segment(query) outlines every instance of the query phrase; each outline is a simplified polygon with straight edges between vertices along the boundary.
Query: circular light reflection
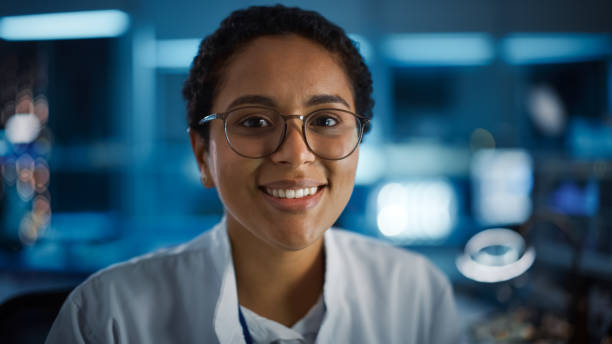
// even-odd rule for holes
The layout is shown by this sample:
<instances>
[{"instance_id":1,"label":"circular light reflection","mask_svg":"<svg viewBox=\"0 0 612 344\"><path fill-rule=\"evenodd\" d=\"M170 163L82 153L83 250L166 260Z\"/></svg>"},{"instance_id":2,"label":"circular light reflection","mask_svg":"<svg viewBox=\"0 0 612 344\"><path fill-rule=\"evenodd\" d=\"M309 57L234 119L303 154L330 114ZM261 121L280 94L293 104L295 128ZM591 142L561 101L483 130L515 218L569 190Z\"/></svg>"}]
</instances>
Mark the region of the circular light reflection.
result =
<instances>
[{"instance_id":1,"label":"circular light reflection","mask_svg":"<svg viewBox=\"0 0 612 344\"><path fill-rule=\"evenodd\" d=\"M34 194L34 189L33 185L31 181L26 182L19 180L16 186L17 192L22 201L26 202L31 200Z\"/></svg>"},{"instance_id":2,"label":"circular light reflection","mask_svg":"<svg viewBox=\"0 0 612 344\"><path fill-rule=\"evenodd\" d=\"M10 117L6 123L5 132L7 139L14 144L24 144L29 143L35 140L40 132L41 126L40 120L33 113L17 113Z\"/></svg>"},{"instance_id":3,"label":"circular light reflection","mask_svg":"<svg viewBox=\"0 0 612 344\"><path fill-rule=\"evenodd\" d=\"M39 155L43 156L47 156L51 152L52 146L52 134L48 128L43 128L40 133L36 141L34 142L33 147L34 151Z\"/></svg>"},{"instance_id":4,"label":"circular light reflection","mask_svg":"<svg viewBox=\"0 0 612 344\"><path fill-rule=\"evenodd\" d=\"M18 98L15 109L16 113L33 113L34 111L34 105L32 97L32 92L30 89L26 89L21 91L18 97Z\"/></svg>"},{"instance_id":5,"label":"circular light reflection","mask_svg":"<svg viewBox=\"0 0 612 344\"><path fill-rule=\"evenodd\" d=\"M19 230L19 237L22 243L28 245L32 245L38 238L38 232L34 222L30 213L27 213L22 219L20 223Z\"/></svg>"},{"instance_id":6,"label":"circular light reflection","mask_svg":"<svg viewBox=\"0 0 612 344\"><path fill-rule=\"evenodd\" d=\"M18 172L22 170L33 170L35 165L35 163L31 156L27 154L22 154L16 161L16 168Z\"/></svg>"},{"instance_id":7,"label":"circular light reflection","mask_svg":"<svg viewBox=\"0 0 612 344\"><path fill-rule=\"evenodd\" d=\"M15 160L11 158L8 158L2 165L2 175L7 184L12 185L14 184L17 178L17 169Z\"/></svg>"},{"instance_id":8,"label":"circular light reflection","mask_svg":"<svg viewBox=\"0 0 612 344\"><path fill-rule=\"evenodd\" d=\"M487 149L494 149L496 145L495 140L493 136L488 130L482 128L478 128L471 133L470 142L470 146L472 150Z\"/></svg>"},{"instance_id":9,"label":"circular light reflection","mask_svg":"<svg viewBox=\"0 0 612 344\"><path fill-rule=\"evenodd\" d=\"M377 201L378 210L377 215L377 223L379 230L384 236L405 241L424 240L438 240L447 237L455 223L456 209L456 200L454 192L449 183L445 181L421 181L401 184L397 183L391 183L384 186L378 194Z\"/></svg>"},{"instance_id":10,"label":"circular light reflection","mask_svg":"<svg viewBox=\"0 0 612 344\"><path fill-rule=\"evenodd\" d=\"M379 210L377 220L378 227L381 233L386 236L391 237L402 235L406 235L409 228L409 221L406 210L399 205L388 205Z\"/></svg>"},{"instance_id":11,"label":"circular light reflection","mask_svg":"<svg viewBox=\"0 0 612 344\"><path fill-rule=\"evenodd\" d=\"M47 163L44 159L36 159L36 167L34 171L34 175L35 187L36 191L40 193L44 192L47 188L50 178L50 172Z\"/></svg>"},{"instance_id":12,"label":"circular light reflection","mask_svg":"<svg viewBox=\"0 0 612 344\"><path fill-rule=\"evenodd\" d=\"M558 93L551 87L547 85L539 85L532 88L529 92L527 99L527 106L531 119L537 128L543 133L548 136L559 136L564 132L567 120L567 114L562 100Z\"/></svg>"},{"instance_id":13,"label":"circular light reflection","mask_svg":"<svg viewBox=\"0 0 612 344\"><path fill-rule=\"evenodd\" d=\"M41 124L45 124L47 122L49 115L49 111L48 102L45 96L41 95L42 96L38 96L34 102L34 113L38 118L39 119Z\"/></svg>"},{"instance_id":14,"label":"circular light reflection","mask_svg":"<svg viewBox=\"0 0 612 344\"><path fill-rule=\"evenodd\" d=\"M47 226L50 220L51 214L51 208L49 200L45 197L40 195L34 198L33 205L33 217L36 223L37 223L43 228Z\"/></svg>"}]
</instances>

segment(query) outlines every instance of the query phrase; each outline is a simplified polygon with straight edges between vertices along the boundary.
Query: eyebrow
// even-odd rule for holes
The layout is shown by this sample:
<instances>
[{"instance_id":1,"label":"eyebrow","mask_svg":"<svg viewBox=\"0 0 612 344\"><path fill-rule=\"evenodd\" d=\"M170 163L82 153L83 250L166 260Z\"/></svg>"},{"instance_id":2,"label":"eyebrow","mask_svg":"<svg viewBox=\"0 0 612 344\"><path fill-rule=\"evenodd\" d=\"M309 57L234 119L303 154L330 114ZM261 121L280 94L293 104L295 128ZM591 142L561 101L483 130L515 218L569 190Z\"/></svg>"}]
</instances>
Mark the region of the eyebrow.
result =
<instances>
[{"instance_id":1,"label":"eyebrow","mask_svg":"<svg viewBox=\"0 0 612 344\"><path fill-rule=\"evenodd\" d=\"M238 106L246 104L257 104L266 106L271 107L275 107L276 103L273 99L265 96L257 95L246 95L237 98L229 104L228 109Z\"/></svg>"},{"instance_id":2,"label":"eyebrow","mask_svg":"<svg viewBox=\"0 0 612 344\"><path fill-rule=\"evenodd\" d=\"M311 97L306 103L307 106L322 105L320 104L338 103L344 105L348 108L350 108L348 102L341 97L337 95L331 95L323 94L321 95L316 95Z\"/></svg>"},{"instance_id":3,"label":"eyebrow","mask_svg":"<svg viewBox=\"0 0 612 344\"><path fill-rule=\"evenodd\" d=\"M266 96L258 95L245 95L235 99L229 104L228 109L234 108L234 107L247 104L256 104L269 107L276 107L277 103L271 98ZM334 103L343 105L350 109L348 102L341 97L337 95L319 94L321 95L315 95L311 97L306 101L305 106L311 106Z\"/></svg>"}]
</instances>

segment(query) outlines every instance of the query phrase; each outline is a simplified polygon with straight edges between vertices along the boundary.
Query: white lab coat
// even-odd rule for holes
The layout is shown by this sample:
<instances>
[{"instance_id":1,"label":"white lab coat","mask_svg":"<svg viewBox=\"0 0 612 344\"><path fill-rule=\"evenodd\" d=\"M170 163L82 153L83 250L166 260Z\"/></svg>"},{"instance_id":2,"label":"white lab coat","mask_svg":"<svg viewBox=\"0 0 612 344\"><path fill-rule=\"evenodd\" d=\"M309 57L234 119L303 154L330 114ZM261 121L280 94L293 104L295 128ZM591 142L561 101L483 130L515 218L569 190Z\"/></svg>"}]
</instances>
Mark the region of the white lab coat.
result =
<instances>
[{"instance_id":1,"label":"white lab coat","mask_svg":"<svg viewBox=\"0 0 612 344\"><path fill-rule=\"evenodd\" d=\"M238 317L238 304L235 277L225 220L211 230L180 246L140 257L112 266L93 275L75 289L67 299L54 323L46 343L245 343ZM317 337L317 343L362 343L447 344L460 342L459 327L451 288L447 279L431 263L421 256L360 235L336 229L326 231L324 239L326 266L323 299L325 306L325 316Z\"/></svg>"}]
</instances>

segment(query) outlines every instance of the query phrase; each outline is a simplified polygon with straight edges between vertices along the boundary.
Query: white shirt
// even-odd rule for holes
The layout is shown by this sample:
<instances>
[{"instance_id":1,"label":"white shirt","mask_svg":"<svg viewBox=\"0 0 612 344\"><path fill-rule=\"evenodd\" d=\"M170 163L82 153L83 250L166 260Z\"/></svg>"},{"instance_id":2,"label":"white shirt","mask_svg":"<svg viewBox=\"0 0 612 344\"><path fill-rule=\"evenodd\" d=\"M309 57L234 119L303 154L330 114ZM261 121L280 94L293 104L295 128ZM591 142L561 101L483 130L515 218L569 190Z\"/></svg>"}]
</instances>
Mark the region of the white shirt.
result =
<instances>
[{"instance_id":1,"label":"white shirt","mask_svg":"<svg viewBox=\"0 0 612 344\"><path fill-rule=\"evenodd\" d=\"M322 297L320 297L313 307L309 310L305 316L289 328L284 325L259 315L245 307L241 306L248 329L255 343L284 343L291 344L295 343L304 344L310 344L315 343L317 335L325 314L325 307L323 303Z\"/></svg>"},{"instance_id":2,"label":"white shirt","mask_svg":"<svg viewBox=\"0 0 612 344\"><path fill-rule=\"evenodd\" d=\"M245 343L239 319L236 283L229 241L224 220L214 228L185 244L114 265L91 276L70 294L53 325L47 339L49 343ZM458 342L460 329L450 286L446 277L422 256L353 233L333 229L327 231L324 238L325 256L325 279L323 291L325 314L316 338L316 343L371 343L444 344Z\"/></svg>"}]
</instances>

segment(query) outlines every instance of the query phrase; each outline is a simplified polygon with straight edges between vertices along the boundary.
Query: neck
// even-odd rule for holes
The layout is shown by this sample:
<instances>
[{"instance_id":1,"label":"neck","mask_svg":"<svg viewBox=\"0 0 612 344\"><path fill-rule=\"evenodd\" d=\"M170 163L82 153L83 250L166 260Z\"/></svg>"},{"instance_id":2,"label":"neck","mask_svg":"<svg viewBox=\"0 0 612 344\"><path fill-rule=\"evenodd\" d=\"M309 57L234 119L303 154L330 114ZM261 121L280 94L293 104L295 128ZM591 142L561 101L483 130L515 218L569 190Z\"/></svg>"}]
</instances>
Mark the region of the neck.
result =
<instances>
[{"instance_id":1,"label":"neck","mask_svg":"<svg viewBox=\"0 0 612 344\"><path fill-rule=\"evenodd\" d=\"M243 228L237 228L228 224L228 233L230 238L237 285L239 303L243 306L262 316L290 327L303 317L316 302L322 293L324 277L324 259L323 238L303 249L295 251L285 250L272 246L255 237L247 230Z\"/></svg>"}]
</instances>

